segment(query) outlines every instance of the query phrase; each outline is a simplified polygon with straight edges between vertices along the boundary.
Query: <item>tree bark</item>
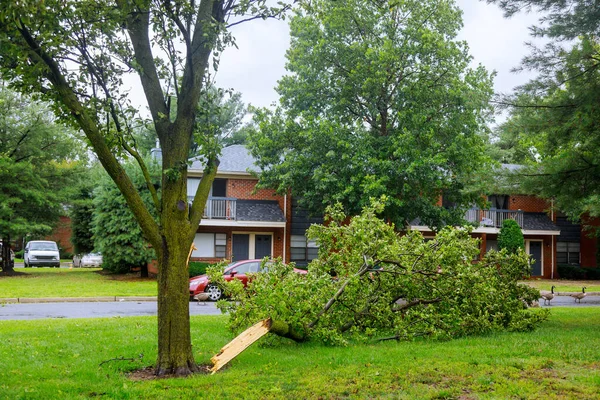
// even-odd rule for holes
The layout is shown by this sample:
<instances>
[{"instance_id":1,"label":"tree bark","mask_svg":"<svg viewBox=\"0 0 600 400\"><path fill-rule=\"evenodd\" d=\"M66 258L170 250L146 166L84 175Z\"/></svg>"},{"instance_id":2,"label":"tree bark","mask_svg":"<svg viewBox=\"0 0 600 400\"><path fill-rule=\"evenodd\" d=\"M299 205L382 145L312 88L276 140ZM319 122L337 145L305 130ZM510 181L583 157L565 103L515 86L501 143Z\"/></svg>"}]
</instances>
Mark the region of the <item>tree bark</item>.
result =
<instances>
[{"instance_id":1,"label":"tree bark","mask_svg":"<svg viewBox=\"0 0 600 400\"><path fill-rule=\"evenodd\" d=\"M14 272L14 267L11 263L10 248L10 237L2 237L2 263L1 268L4 273L10 273Z\"/></svg>"}]
</instances>

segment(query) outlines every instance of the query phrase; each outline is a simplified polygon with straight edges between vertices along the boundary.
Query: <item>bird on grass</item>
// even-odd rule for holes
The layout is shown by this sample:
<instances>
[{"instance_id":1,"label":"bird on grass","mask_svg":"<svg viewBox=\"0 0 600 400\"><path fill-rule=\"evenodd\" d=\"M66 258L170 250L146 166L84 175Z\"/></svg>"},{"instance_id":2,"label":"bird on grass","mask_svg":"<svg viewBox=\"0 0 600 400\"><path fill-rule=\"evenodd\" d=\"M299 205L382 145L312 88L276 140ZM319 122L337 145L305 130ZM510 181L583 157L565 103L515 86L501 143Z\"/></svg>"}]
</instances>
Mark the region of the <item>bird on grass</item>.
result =
<instances>
[{"instance_id":1,"label":"bird on grass","mask_svg":"<svg viewBox=\"0 0 600 400\"><path fill-rule=\"evenodd\" d=\"M541 294L541 298L542 297L544 301L544 305L551 305L550 302L554 297L554 290L555 286L553 285L551 288L551 293L547 293Z\"/></svg>"},{"instance_id":2,"label":"bird on grass","mask_svg":"<svg viewBox=\"0 0 600 400\"><path fill-rule=\"evenodd\" d=\"M588 294L585 292L586 287L582 287L582 292L580 293L571 294L570 296L574 298L576 303L577 301L578 299L580 304L582 299Z\"/></svg>"}]
</instances>

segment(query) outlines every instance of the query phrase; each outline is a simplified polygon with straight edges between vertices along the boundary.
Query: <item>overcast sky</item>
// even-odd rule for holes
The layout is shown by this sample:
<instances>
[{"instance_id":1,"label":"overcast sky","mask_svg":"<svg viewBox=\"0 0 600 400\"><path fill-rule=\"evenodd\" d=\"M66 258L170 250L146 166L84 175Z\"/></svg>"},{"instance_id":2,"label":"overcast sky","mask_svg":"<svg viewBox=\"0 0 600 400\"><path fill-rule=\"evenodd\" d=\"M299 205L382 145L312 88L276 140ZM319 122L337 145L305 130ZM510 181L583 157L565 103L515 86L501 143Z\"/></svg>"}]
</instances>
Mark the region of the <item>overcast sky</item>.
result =
<instances>
[{"instance_id":1,"label":"overcast sky","mask_svg":"<svg viewBox=\"0 0 600 400\"><path fill-rule=\"evenodd\" d=\"M274 89L281 76L285 74L285 52L289 45L289 30L287 22L271 20L267 21L258 20L236 26L233 32L236 37L238 48L229 48L224 52L217 75L217 83L220 87L233 89L242 93L244 102L257 106L267 106L279 99ZM459 38L468 42L475 64L481 63L490 71L496 71L495 84L495 91L508 93L516 86L525 82L533 75L530 74L515 74L510 72L511 68L519 65L521 58L529 52L523 43L530 40L528 27L537 21L534 15L521 14L509 19L504 18L499 7L475 0L457 0L458 5L463 9L464 26Z\"/></svg>"}]
</instances>

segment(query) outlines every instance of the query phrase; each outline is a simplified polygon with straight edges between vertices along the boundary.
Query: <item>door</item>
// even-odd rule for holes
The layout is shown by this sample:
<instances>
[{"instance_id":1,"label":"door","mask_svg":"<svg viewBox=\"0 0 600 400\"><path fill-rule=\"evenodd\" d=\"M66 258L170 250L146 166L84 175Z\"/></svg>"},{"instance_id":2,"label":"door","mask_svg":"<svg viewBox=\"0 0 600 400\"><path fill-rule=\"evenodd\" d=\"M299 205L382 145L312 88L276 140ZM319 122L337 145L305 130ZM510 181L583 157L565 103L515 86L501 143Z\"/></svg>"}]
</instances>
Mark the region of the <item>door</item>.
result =
<instances>
[{"instance_id":1,"label":"door","mask_svg":"<svg viewBox=\"0 0 600 400\"><path fill-rule=\"evenodd\" d=\"M256 234L255 237L255 258L261 259L267 256L271 257L272 253L271 254L271 249L272 235L260 235Z\"/></svg>"},{"instance_id":2,"label":"door","mask_svg":"<svg viewBox=\"0 0 600 400\"><path fill-rule=\"evenodd\" d=\"M249 258L249 234L232 234L232 261L238 261L245 260Z\"/></svg>"},{"instance_id":3,"label":"door","mask_svg":"<svg viewBox=\"0 0 600 400\"><path fill-rule=\"evenodd\" d=\"M542 241L529 241L529 253L533 261L531 264L531 272L532 276L542 276Z\"/></svg>"}]
</instances>

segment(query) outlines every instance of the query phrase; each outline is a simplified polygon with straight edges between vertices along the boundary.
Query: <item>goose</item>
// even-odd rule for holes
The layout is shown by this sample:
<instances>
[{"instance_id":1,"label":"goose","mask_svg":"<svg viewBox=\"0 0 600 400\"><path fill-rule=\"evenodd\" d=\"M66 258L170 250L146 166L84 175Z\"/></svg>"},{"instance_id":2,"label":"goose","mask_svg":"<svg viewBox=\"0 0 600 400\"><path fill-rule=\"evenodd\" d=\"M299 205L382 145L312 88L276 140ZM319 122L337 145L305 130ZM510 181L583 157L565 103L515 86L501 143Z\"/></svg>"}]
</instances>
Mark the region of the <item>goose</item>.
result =
<instances>
[{"instance_id":1,"label":"goose","mask_svg":"<svg viewBox=\"0 0 600 400\"><path fill-rule=\"evenodd\" d=\"M588 294L585 292L586 287L582 287L582 292L580 293L571 294L570 296L574 298L576 303L578 299L580 304L582 299Z\"/></svg>"},{"instance_id":2,"label":"goose","mask_svg":"<svg viewBox=\"0 0 600 400\"><path fill-rule=\"evenodd\" d=\"M554 297L554 290L555 286L553 285L551 288L551 293L549 293L541 294L541 296L544 300L544 305L546 305L546 301L548 305L551 305L550 302Z\"/></svg>"}]
</instances>

